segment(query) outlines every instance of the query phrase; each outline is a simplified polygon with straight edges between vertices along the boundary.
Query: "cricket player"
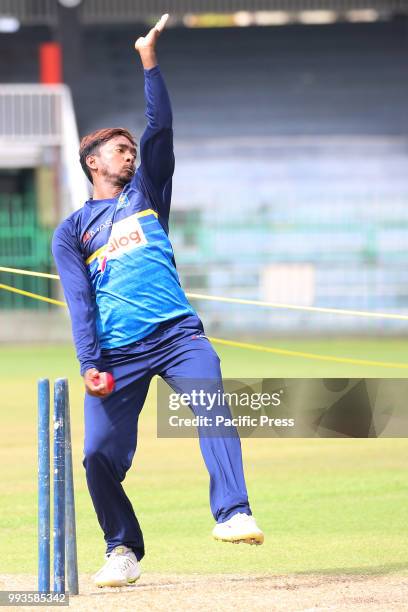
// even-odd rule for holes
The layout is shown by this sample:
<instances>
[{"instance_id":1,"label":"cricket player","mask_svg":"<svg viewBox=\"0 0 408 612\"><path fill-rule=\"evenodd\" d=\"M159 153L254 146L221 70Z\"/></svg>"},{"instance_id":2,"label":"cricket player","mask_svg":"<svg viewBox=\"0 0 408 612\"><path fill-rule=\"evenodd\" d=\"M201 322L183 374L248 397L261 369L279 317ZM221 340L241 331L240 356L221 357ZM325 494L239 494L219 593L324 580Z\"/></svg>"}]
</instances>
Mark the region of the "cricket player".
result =
<instances>
[{"instance_id":1,"label":"cricket player","mask_svg":"<svg viewBox=\"0 0 408 612\"><path fill-rule=\"evenodd\" d=\"M85 422L84 463L88 487L106 543L106 563L94 576L96 586L121 586L135 583L141 573L140 564L145 552L142 532L132 506L121 484L131 464L136 449L138 420L152 377L158 374L179 393L187 390L180 381L196 379L210 380L221 386L220 360L205 335L202 323L181 288L168 235L168 224L174 163L171 107L167 90L157 62L155 46L169 15L164 15L145 37L139 37L134 46L140 56L144 70L147 126L140 141L140 164L136 171L137 149L133 135L124 128L101 129L84 137L80 145L80 162L93 187L93 197L60 224L54 233L52 249L69 309L75 346L85 384ZM245 483L239 437L200 436L200 447L210 478L210 506L216 522L212 535L218 540L262 544L264 536L252 516ZM112 374L116 385L112 391L108 374Z\"/></svg>"}]
</instances>

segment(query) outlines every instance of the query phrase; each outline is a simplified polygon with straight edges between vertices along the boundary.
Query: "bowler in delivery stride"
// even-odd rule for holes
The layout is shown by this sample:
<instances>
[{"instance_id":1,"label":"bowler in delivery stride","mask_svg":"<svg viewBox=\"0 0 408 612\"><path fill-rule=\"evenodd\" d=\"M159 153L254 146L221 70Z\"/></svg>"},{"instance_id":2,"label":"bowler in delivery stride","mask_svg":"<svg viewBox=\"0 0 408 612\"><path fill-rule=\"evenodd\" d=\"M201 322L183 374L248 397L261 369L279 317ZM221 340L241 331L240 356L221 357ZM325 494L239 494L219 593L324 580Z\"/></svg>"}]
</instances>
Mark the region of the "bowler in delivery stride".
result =
<instances>
[{"instance_id":1,"label":"bowler in delivery stride","mask_svg":"<svg viewBox=\"0 0 408 612\"><path fill-rule=\"evenodd\" d=\"M152 376L159 375L178 392L184 392L182 380L214 381L219 387L222 383L219 358L204 333L203 325L181 288L168 235L168 224L174 166L172 114L168 93L155 56L156 43L169 15L164 15L146 36L137 39L135 47L140 56L144 70L147 126L140 141L140 167L135 167L137 152L134 136L124 128L101 129L83 137L80 146L80 160L85 173L93 185L93 197L61 223L54 233L52 249L69 309L75 346L85 384L85 426L84 463L88 487L106 543L106 564L93 576L96 586L121 586L135 583L141 573L139 563L145 552L142 532L132 506L121 484L131 464L136 449L138 418L144 403ZM244 477L239 437L200 436L200 447L210 478L210 506L216 522L212 535L218 540L262 544L264 537L251 514Z\"/></svg>"}]
</instances>

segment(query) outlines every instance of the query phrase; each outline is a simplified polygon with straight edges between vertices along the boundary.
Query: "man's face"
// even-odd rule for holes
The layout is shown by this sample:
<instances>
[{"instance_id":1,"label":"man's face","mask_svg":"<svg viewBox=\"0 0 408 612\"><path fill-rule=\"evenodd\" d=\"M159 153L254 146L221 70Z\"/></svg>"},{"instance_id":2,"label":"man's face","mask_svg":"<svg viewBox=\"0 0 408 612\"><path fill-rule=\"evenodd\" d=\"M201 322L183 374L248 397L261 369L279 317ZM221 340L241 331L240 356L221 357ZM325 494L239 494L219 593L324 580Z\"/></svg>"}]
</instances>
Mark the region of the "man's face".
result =
<instances>
[{"instance_id":1,"label":"man's face","mask_svg":"<svg viewBox=\"0 0 408 612\"><path fill-rule=\"evenodd\" d=\"M135 166L137 151L135 146L128 138L119 135L100 145L99 149L95 154L88 156L87 163L94 172L93 177L95 185L99 178L104 179L113 185L122 187L131 180L135 172Z\"/></svg>"}]
</instances>

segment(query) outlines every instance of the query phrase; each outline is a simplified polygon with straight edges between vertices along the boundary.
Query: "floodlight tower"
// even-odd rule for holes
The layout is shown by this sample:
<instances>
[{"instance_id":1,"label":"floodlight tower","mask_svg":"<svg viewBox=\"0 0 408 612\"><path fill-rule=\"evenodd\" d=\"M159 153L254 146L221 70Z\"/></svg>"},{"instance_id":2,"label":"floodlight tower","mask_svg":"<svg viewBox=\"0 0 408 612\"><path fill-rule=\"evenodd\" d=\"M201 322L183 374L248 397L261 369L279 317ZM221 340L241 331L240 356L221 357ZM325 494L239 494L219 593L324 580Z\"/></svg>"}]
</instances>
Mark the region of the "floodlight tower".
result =
<instances>
[{"instance_id":1,"label":"floodlight tower","mask_svg":"<svg viewBox=\"0 0 408 612\"><path fill-rule=\"evenodd\" d=\"M80 10L81 0L59 0L58 5L58 19L56 31L56 39L60 44L62 55L62 61L63 81L70 87L75 104L76 93L81 71L81 33Z\"/></svg>"}]
</instances>

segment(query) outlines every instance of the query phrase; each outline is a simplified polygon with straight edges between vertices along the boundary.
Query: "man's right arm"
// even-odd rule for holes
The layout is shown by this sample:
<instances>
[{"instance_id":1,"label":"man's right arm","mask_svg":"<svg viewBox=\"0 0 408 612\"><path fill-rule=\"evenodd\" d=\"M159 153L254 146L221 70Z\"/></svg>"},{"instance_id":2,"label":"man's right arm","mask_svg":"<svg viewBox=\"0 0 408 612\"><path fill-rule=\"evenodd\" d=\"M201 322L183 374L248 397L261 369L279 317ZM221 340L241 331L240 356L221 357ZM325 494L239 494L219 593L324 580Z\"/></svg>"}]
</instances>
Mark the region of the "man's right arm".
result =
<instances>
[{"instance_id":1,"label":"man's right arm","mask_svg":"<svg viewBox=\"0 0 408 612\"><path fill-rule=\"evenodd\" d=\"M72 331L78 359L80 363L82 376L89 369L94 368L98 370L102 368L101 352L96 332L95 303L92 294L91 285L74 230L69 220L58 227L54 234L52 244L52 250L63 288L71 319Z\"/></svg>"}]
</instances>

